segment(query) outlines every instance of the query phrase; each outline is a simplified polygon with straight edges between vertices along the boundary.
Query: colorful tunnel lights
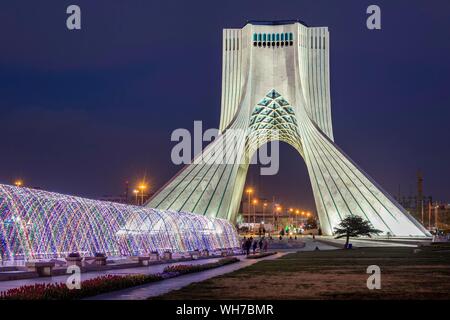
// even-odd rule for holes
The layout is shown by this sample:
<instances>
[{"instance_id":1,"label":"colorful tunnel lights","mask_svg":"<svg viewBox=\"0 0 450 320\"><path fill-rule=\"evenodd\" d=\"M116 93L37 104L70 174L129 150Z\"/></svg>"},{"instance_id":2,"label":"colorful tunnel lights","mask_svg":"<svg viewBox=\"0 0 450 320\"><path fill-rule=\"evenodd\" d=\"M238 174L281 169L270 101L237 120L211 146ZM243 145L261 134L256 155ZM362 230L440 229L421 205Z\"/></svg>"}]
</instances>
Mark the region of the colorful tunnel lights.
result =
<instances>
[{"instance_id":1,"label":"colorful tunnel lights","mask_svg":"<svg viewBox=\"0 0 450 320\"><path fill-rule=\"evenodd\" d=\"M140 207L87 199L43 191L0 184L0 260L23 259L38 259L64 257L71 252L78 252L84 255L92 255L98 251L111 256L127 256L145 254L156 251L163 252L167 250L180 253L199 249L212 251L224 248L239 248L238 236L232 224L225 220L184 212L178 212Z\"/></svg>"}]
</instances>

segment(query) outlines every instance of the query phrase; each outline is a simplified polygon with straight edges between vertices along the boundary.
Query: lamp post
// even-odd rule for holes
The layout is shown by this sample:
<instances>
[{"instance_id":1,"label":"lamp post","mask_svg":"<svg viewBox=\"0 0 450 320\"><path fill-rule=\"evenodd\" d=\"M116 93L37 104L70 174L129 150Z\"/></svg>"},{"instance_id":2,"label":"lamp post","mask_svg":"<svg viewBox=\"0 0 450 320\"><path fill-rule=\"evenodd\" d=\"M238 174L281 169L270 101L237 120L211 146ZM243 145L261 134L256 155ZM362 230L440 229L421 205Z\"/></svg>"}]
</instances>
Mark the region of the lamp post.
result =
<instances>
[{"instance_id":1,"label":"lamp post","mask_svg":"<svg viewBox=\"0 0 450 320\"><path fill-rule=\"evenodd\" d=\"M138 205L138 197L139 191L136 189L134 189L133 192L135 195L136 199L135 202L136 200L136 205Z\"/></svg>"},{"instance_id":2,"label":"lamp post","mask_svg":"<svg viewBox=\"0 0 450 320\"><path fill-rule=\"evenodd\" d=\"M428 222L428 230L431 230L431 207L429 211Z\"/></svg>"},{"instance_id":3,"label":"lamp post","mask_svg":"<svg viewBox=\"0 0 450 320\"><path fill-rule=\"evenodd\" d=\"M250 218L251 212L250 214L251 202L251 194L253 193L253 189L252 188L248 188L247 187L246 192L248 196L248 202L247 219L248 224L250 222Z\"/></svg>"},{"instance_id":4,"label":"lamp post","mask_svg":"<svg viewBox=\"0 0 450 320\"><path fill-rule=\"evenodd\" d=\"M435 211L435 227L437 233L438 230L438 212L439 206L437 202L436 201L436 206L434 207Z\"/></svg>"},{"instance_id":5,"label":"lamp post","mask_svg":"<svg viewBox=\"0 0 450 320\"><path fill-rule=\"evenodd\" d=\"M276 211L277 221L276 228L278 232L278 216L282 209L282 207L278 205L277 204Z\"/></svg>"},{"instance_id":6,"label":"lamp post","mask_svg":"<svg viewBox=\"0 0 450 320\"><path fill-rule=\"evenodd\" d=\"M267 203L265 201L263 204L263 222L265 222L265 208L267 207Z\"/></svg>"},{"instance_id":7,"label":"lamp post","mask_svg":"<svg viewBox=\"0 0 450 320\"><path fill-rule=\"evenodd\" d=\"M147 188L147 184L144 182L142 182L138 187L139 191L140 189L141 195L141 205L145 204L144 203L144 192Z\"/></svg>"},{"instance_id":8,"label":"lamp post","mask_svg":"<svg viewBox=\"0 0 450 320\"><path fill-rule=\"evenodd\" d=\"M289 208L288 213L288 225L293 224L293 220L294 210L293 208Z\"/></svg>"},{"instance_id":9,"label":"lamp post","mask_svg":"<svg viewBox=\"0 0 450 320\"><path fill-rule=\"evenodd\" d=\"M253 222L256 223L256 205L258 204L258 200L256 199L255 199L253 201L253 209L254 217Z\"/></svg>"}]
</instances>

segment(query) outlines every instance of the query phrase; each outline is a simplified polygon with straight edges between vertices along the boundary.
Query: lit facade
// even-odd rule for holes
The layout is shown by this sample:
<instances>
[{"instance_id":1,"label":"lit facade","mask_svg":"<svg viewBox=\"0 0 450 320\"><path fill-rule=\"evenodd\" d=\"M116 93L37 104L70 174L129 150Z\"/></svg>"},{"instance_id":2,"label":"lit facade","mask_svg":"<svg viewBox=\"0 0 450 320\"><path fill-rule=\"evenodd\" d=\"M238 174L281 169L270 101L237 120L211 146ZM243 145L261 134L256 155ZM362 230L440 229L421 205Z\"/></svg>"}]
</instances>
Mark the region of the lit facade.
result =
<instances>
[{"instance_id":1,"label":"lit facade","mask_svg":"<svg viewBox=\"0 0 450 320\"><path fill-rule=\"evenodd\" d=\"M186 212L174 212L93 200L37 190L0 184L0 260L23 259L38 259L63 257L72 252L78 252L84 256L90 256L97 252L112 256L129 256L146 254L156 251L161 253L167 250L176 253L207 249L211 251L227 248L239 248L239 241L234 226L225 220L206 217Z\"/></svg>"},{"instance_id":2,"label":"lit facade","mask_svg":"<svg viewBox=\"0 0 450 320\"><path fill-rule=\"evenodd\" d=\"M280 22L251 22L241 29L224 29L223 37L222 97L220 127L221 135L205 149L201 157L211 161L196 162L185 167L147 203L149 207L193 212L202 215L235 221L243 191L248 165L248 160L259 147L272 139L270 132L276 130L279 134L277 139L293 146L306 163L314 195L322 232L332 236L334 228L348 215L358 215L371 222L374 227L383 231L384 235L412 237L429 237L429 233L385 191L347 156L334 142L330 100L329 33L327 27L309 27L296 21ZM237 141L232 161L221 162L223 143L232 133Z\"/></svg>"}]
</instances>

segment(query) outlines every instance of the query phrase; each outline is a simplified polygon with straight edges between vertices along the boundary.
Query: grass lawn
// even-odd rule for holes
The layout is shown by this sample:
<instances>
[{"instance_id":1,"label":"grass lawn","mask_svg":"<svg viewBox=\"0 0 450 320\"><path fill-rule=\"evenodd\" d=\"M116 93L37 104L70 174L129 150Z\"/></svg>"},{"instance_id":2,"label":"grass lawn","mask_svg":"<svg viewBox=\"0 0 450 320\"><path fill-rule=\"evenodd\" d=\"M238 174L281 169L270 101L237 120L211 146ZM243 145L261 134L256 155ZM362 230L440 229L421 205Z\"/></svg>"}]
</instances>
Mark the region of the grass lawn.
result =
<instances>
[{"instance_id":1,"label":"grass lawn","mask_svg":"<svg viewBox=\"0 0 450 320\"><path fill-rule=\"evenodd\" d=\"M450 299L450 248L435 250L427 249L417 253L413 253L414 248L360 248L362 249L301 252L289 254L279 259L262 261L251 266L228 274L190 285L180 290L171 292L155 299L310 299ZM369 265L378 265L381 269L381 290L367 290L366 282L369 275L365 271Z\"/></svg>"}]
</instances>

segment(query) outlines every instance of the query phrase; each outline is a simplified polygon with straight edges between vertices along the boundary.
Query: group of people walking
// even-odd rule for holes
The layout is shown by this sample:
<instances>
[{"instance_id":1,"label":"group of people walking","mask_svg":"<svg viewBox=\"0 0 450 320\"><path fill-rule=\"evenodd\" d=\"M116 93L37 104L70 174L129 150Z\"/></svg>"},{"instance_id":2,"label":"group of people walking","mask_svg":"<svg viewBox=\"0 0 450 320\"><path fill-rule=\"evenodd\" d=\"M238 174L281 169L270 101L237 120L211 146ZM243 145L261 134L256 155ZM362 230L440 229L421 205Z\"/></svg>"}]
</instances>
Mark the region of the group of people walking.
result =
<instances>
[{"instance_id":1,"label":"group of people walking","mask_svg":"<svg viewBox=\"0 0 450 320\"><path fill-rule=\"evenodd\" d=\"M253 254L255 254L257 249L259 248L259 252L266 252L268 248L268 241L265 237L261 237L258 239L253 239L253 237L249 237L249 238L244 237L242 240L241 247L243 252L247 255L249 255L251 250L253 250Z\"/></svg>"}]
</instances>

